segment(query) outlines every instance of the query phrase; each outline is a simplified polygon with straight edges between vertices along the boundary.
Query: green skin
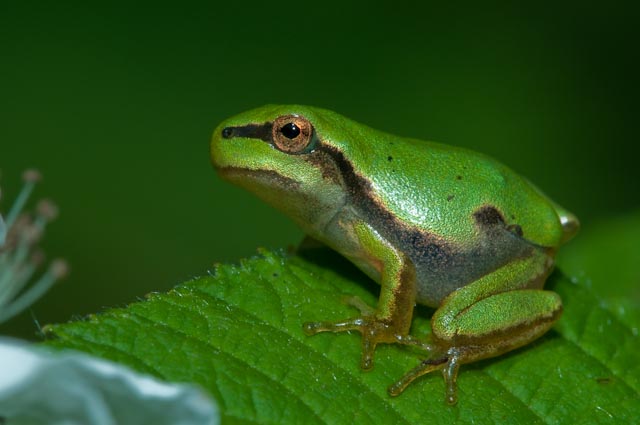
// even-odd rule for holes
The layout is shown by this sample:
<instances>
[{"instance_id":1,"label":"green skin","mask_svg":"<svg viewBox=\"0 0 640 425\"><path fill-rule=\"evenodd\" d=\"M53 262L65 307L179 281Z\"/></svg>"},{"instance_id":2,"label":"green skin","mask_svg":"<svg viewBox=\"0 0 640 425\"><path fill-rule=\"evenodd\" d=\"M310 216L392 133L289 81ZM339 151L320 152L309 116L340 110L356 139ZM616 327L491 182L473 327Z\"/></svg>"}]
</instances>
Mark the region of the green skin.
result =
<instances>
[{"instance_id":1,"label":"green skin","mask_svg":"<svg viewBox=\"0 0 640 425\"><path fill-rule=\"evenodd\" d=\"M578 232L578 219L549 199L525 179L489 157L460 148L391 135L369 128L328 110L298 105L269 105L229 118L215 130L211 143L212 161L220 176L251 191L292 218L310 236L342 254L382 286L376 310L354 300L362 315L336 323L316 322L303 324L307 334L356 330L362 333L362 368L371 369L377 343L398 343L423 347L429 357L388 389L391 395L399 395L416 377L442 368L447 387L446 400L453 405L456 401L456 378L460 364L496 356L526 344L544 334L559 317L563 306L557 293L541 290L552 268L556 248ZM431 320L432 334L428 342L409 335L415 302L437 308Z\"/></svg>"}]
</instances>

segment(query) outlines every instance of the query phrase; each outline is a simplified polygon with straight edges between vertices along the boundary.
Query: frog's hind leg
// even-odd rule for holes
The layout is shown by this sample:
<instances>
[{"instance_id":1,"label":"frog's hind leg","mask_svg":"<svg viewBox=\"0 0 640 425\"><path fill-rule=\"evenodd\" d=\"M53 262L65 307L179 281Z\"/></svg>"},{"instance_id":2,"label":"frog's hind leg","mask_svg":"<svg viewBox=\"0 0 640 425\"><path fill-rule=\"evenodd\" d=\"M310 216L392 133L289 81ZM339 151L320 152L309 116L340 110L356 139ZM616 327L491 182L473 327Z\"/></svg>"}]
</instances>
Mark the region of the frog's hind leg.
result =
<instances>
[{"instance_id":1,"label":"frog's hind leg","mask_svg":"<svg viewBox=\"0 0 640 425\"><path fill-rule=\"evenodd\" d=\"M456 381L459 365L499 355L529 343L546 332L559 317L562 311L561 300L556 293L533 288L540 288L553 267L552 259L541 249L536 248L531 255L509 263L501 268L454 292L444 299L432 318L432 342L435 347L434 357L423 362L388 389L391 395L398 395L415 379L436 369L442 369L447 387L447 401L451 404L456 403Z\"/></svg>"}]
</instances>

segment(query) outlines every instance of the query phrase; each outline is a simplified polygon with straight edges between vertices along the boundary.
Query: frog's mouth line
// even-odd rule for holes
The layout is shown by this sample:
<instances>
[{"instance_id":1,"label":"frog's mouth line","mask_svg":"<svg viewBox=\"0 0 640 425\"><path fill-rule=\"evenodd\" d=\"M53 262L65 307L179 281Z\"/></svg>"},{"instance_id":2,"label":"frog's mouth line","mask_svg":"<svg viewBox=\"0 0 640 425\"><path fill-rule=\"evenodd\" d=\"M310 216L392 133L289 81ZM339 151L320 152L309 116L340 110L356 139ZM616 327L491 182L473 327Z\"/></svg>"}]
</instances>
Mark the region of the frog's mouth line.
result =
<instances>
[{"instance_id":1,"label":"frog's mouth line","mask_svg":"<svg viewBox=\"0 0 640 425\"><path fill-rule=\"evenodd\" d=\"M298 191L300 187L300 183L273 170L257 170L232 166L231 166L217 168L218 174L223 178L237 184L244 186L245 180L249 179L261 185L265 185L271 187L280 187L288 191Z\"/></svg>"}]
</instances>

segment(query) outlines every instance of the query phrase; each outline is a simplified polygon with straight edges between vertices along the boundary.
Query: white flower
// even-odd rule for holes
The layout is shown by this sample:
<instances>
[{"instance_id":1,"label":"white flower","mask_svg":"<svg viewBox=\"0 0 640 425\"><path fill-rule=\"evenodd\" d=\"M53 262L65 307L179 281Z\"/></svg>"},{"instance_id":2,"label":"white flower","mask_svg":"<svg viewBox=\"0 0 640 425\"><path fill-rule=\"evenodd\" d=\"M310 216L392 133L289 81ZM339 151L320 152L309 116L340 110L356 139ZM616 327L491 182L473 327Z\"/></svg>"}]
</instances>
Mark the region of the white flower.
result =
<instances>
[{"instance_id":1,"label":"white flower","mask_svg":"<svg viewBox=\"0 0 640 425\"><path fill-rule=\"evenodd\" d=\"M36 273L39 266L44 261L44 255L37 245L43 236L46 225L57 216L57 208L51 201L43 200L38 203L35 213L22 212L36 183L40 180L40 174L34 170L28 170L23 174L24 186L4 219L0 213L0 324L19 313L37 300L58 280L67 274L68 270L67 263L63 260L55 259L31 286L29 282Z\"/></svg>"}]
</instances>

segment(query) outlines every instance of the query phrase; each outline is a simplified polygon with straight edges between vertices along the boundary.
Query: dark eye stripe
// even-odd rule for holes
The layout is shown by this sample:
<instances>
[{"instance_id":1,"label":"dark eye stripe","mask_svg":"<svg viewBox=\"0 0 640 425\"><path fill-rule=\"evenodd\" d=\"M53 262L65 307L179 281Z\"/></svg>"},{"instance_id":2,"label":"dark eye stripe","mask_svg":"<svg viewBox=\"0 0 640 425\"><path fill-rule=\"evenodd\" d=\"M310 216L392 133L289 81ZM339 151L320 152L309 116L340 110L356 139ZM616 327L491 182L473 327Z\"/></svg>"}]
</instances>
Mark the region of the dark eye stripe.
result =
<instances>
[{"instance_id":1,"label":"dark eye stripe","mask_svg":"<svg viewBox=\"0 0 640 425\"><path fill-rule=\"evenodd\" d=\"M236 137L259 139L263 141L270 142L272 133L272 122L267 122L263 124L249 124L244 126L230 127L225 127L222 131L222 137L225 139L230 139Z\"/></svg>"}]
</instances>

